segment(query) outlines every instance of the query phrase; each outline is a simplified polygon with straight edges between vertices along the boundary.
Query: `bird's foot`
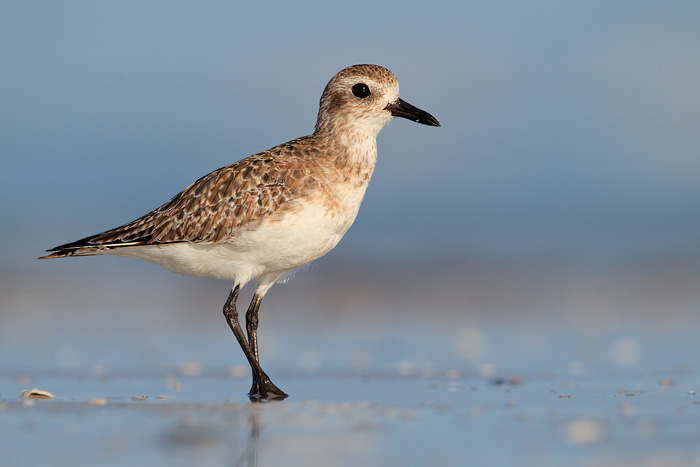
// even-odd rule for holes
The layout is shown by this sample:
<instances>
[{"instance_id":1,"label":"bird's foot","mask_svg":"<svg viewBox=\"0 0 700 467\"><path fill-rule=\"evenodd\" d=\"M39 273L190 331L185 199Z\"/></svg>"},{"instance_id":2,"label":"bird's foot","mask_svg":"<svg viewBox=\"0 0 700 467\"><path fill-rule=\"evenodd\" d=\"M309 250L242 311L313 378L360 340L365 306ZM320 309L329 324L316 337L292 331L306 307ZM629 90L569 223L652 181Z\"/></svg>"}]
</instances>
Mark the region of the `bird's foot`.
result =
<instances>
[{"instance_id":1,"label":"bird's foot","mask_svg":"<svg viewBox=\"0 0 700 467\"><path fill-rule=\"evenodd\" d=\"M283 399L289 396L281 390L266 376L266 375L258 379L253 378L253 383L248 395L253 400L261 401L264 400Z\"/></svg>"}]
</instances>

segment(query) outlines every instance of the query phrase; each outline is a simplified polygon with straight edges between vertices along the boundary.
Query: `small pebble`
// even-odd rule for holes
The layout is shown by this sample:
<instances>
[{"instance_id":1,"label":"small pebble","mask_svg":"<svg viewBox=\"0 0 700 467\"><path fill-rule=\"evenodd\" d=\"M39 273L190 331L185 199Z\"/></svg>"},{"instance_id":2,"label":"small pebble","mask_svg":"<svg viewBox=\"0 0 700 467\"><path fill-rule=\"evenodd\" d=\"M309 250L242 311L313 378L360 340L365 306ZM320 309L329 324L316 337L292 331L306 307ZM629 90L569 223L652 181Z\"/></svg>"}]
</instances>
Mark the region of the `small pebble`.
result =
<instances>
[{"instance_id":1,"label":"small pebble","mask_svg":"<svg viewBox=\"0 0 700 467\"><path fill-rule=\"evenodd\" d=\"M35 388L30 390L22 390L22 397L26 399L30 398L39 399L52 399L56 397L53 394L47 391Z\"/></svg>"},{"instance_id":2,"label":"small pebble","mask_svg":"<svg viewBox=\"0 0 700 467\"><path fill-rule=\"evenodd\" d=\"M523 381L523 377L520 375L514 375L509 378L508 383L512 386L516 386L520 385Z\"/></svg>"},{"instance_id":3,"label":"small pebble","mask_svg":"<svg viewBox=\"0 0 700 467\"><path fill-rule=\"evenodd\" d=\"M87 402L88 405L105 405L107 404L107 400L104 398L91 398L93 399L89 399Z\"/></svg>"}]
</instances>

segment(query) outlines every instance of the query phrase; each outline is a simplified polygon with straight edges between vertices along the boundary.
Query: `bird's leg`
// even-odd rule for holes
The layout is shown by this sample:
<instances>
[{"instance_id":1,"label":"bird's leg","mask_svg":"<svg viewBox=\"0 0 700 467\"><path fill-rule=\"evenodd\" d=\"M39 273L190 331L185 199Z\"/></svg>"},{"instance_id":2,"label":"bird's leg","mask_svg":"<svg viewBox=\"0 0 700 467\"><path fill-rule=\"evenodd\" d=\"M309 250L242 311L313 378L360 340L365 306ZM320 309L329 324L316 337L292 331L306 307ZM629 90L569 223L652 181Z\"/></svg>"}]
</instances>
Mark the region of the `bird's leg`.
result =
<instances>
[{"instance_id":1,"label":"bird's leg","mask_svg":"<svg viewBox=\"0 0 700 467\"><path fill-rule=\"evenodd\" d=\"M251 367L254 377L253 386L255 386L255 375L258 374L258 391L249 395L258 399L269 399L284 398L288 395L274 385L260 366L258 361L243 333L238 318L238 313L236 307L236 303L240 289L240 287L237 283L232 290L223 308L223 313L231 329L239 343Z\"/></svg>"},{"instance_id":2,"label":"bird's leg","mask_svg":"<svg viewBox=\"0 0 700 467\"><path fill-rule=\"evenodd\" d=\"M247 330L249 347L257 363L251 366L253 379L252 385L249 394L252 398L258 398L267 399L288 397L285 393L275 386L259 365L259 359L257 335L258 321L258 313L262 299L262 295L255 293L250 305L246 314L246 326Z\"/></svg>"},{"instance_id":3,"label":"bird's leg","mask_svg":"<svg viewBox=\"0 0 700 467\"><path fill-rule=\"evenodd\" d=\"M262 298L259 294L255 293L246 313L246 326L249 346L256 360L259 365L259 358L257 337L258 319L258 312ZM252 373L253 382L249 394L256 394L259 392L260 382L260 375L253 366Z\"/></svg>"},{"instance_id":4,"label":"bird's leg","mask_svg":"<svg viewBox=\"0 0 700 467\"><path fill-rule=\"evenodd\" d=\"M262 298L261 296L255 293L246 314L246 325L249 345L257 361L259 362L259 358L257 338L258 318L258 312Z\"/></svg>"}]
</instances>

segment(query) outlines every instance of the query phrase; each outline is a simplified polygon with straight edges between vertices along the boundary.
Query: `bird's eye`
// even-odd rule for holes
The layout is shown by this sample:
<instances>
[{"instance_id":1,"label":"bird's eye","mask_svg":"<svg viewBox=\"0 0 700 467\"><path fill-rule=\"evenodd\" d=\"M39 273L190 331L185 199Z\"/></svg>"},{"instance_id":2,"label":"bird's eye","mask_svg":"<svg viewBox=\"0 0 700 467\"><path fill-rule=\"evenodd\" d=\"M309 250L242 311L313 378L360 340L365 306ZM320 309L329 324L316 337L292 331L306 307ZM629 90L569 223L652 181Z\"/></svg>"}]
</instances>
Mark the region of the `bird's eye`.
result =
<instances>
[{"instance_id":1,"label":"bird's eye","mask_svg":"<svg viewBox=\"0 0 700 467\"><path fill-rule=\"evenodd\" d=\"M366 84L362 83L356 83L352 88L352 94L359 98L364 98L368 97L371 93L368 86Z\"/></svg>"}]
</instances>

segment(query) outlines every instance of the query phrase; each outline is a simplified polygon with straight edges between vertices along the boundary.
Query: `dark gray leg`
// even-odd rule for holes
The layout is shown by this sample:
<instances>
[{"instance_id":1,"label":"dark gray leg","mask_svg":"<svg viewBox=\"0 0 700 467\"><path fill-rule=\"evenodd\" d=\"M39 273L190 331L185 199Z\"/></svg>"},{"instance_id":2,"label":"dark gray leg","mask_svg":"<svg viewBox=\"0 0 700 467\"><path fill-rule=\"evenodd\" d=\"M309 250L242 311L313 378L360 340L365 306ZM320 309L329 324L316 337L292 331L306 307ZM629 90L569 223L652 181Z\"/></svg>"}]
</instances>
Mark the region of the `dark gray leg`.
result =
<instances>
[{"instance_id":1,"label":"dark gray leg","mask_svg":"<svg viewBox=\"0 0 700 467\"><path fill-rule=\"evenodd\" d=\"M249 346L256 360L259 365L259 357L257 337L258 319L258 312L262 297L256 293L253 297L246 314L246 326ZM253 383L250 390L249 394L255 394L259 392L260 375L256 373L255 368L252 368Z\"/></svg>"},{"instance_id":2,"label":"dark gray leg","mask_svg":"<svg viewBox=\"0 0 700 467\"><path fill-rule=\"evenodd\" d=\"M282 391L274 385L260 366L257 357L257 351L254 353L246 339L241 328L238 318L238 313L236 307L236 303L240 289L240 287L237 283L232 290L224 306L223 311L228 323L244 353L251 367L253 374L253 387L251 390L250 396L257 399L271 399L287 397L287 394ZM256 322L257 324L257 307L255 311ZM258 298L258 307L260 301Z\"/></svg>"}]
</instances>

